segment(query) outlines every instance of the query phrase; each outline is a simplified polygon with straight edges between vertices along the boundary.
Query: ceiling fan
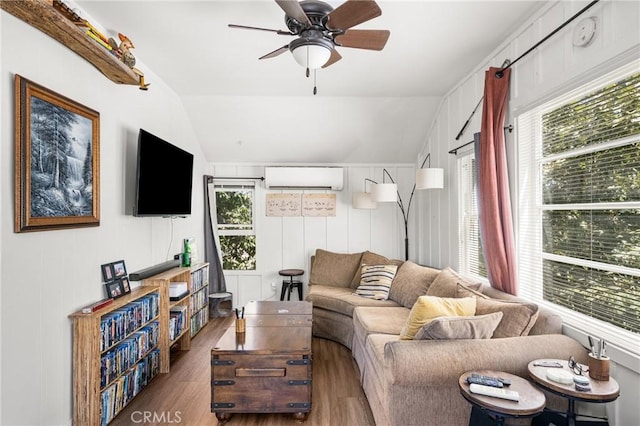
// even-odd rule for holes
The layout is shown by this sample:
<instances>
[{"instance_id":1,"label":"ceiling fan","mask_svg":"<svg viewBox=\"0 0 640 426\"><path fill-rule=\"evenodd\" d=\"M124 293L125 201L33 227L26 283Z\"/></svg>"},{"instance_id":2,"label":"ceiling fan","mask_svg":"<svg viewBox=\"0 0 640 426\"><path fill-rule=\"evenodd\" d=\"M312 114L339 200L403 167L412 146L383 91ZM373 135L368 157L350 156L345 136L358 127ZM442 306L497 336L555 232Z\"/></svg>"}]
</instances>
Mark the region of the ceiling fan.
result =
<instances>
[{"instance_id":1,"label":"ceiling fan","mask_svg":"<svg viewBox=\"0 0 640 426\"><path fill-rule=\"evenodd\" d=\"M351 28L381 15L382 11L374 0L347 0L335 9L330 5L320 0L274 0L285 13L285 21L288 31L263 28L232 24L228 27L274 32L280 35L299 36L295 40L259 58L266 59L275 57L289 50L297 62L306 69L307 78L311 69L325 68L340 60L342 56L337 52L336 47L343 47L373 50L383 50L390 34L389 30L360 30ZM318 93L315 86L314 94Z\"/></svg>"}]
</instances>

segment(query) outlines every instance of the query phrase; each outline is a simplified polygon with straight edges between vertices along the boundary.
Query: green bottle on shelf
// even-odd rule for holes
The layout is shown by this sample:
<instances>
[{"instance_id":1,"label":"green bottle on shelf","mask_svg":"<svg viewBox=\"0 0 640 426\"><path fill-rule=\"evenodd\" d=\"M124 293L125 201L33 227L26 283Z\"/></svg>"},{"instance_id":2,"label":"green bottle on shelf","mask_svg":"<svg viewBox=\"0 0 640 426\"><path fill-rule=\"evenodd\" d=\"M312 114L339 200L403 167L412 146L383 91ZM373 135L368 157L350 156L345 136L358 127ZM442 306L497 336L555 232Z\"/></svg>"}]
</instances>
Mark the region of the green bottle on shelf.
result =
<instances>
[{"instance_id":1,"label":"green bottle on shelf","mask_svg":"<svg viewBox=\"0 0 640 426\"><path fill-rule=\"evenodd\" d=\"M184 239L183 242L183 247L182 266L185 267L190 267L191 265L191 244L190 239Z\"/></svg>"}]
</instances>

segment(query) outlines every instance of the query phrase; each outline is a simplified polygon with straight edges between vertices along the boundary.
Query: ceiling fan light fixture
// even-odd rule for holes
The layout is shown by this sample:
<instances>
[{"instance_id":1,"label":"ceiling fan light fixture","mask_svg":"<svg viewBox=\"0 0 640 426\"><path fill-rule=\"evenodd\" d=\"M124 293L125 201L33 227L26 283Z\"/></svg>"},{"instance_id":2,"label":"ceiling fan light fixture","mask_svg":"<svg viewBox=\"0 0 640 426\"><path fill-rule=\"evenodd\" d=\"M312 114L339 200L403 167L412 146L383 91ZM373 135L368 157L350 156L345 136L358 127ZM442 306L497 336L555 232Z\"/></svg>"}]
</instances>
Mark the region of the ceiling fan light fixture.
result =
<instances>
[{"instance_id":1,"label":"ceiling fan light fixture","mask_svg":"<svg viewBox=\"0 0 640 426\"><path fill-rule=\"evenodd\" d=\"M330 58L333 47L332 43L323 39L312 39L303 37L290 43L290 50L294 58L298 64L305 68L314 69L320 68L327 63Z\"/></svg>"}]
</instances>

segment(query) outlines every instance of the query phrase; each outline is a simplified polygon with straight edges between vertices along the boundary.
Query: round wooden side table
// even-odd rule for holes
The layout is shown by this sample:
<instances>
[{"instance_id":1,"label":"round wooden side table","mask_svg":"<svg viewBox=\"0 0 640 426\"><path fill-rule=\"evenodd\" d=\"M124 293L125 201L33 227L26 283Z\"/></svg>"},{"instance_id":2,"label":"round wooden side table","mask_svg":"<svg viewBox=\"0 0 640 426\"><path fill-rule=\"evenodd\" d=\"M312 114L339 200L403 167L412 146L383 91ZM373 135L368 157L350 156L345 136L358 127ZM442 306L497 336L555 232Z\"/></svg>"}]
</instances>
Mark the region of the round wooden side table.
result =
<instances>
[{"instance_id":1,"label":"round wooden side table","mask_svg":"<svg viewBox=\"0 0 640 426\"><path fill-rule=\"evenodd\" d=\"M499 425L504 425L504 418L532 417L542 412L546 403L546 399L542 391L538 389L527 380L515 375L504 372L489 370L481 370L477 371L470 371L461 375L459 379L459 386L461 394L475 408L479 409L490 417ZM519 396L519 401L514 401L471 393L469 385L465 380L474 373L486 376L497 377L509 380L512 384L504 389L518 392Z\"/></svg>"},{"instance_id":2,"label":"round wooden side table","mask_svg":"<svg viewBox=\"0 0 640 426\"><path fill-rule=\"evenodd\" d=\"M568 399L568 407L566 413L566 424L570 426L574 426L576 422L575 402L604 403L613 401L617 399L619 395L619 384L612 378L606 381L601 381L589 378L591 391L577 391L574 384L564 384L553 381L547 378L547 371L552 368L557 369L559 367L547 367L535 365L545 361L561 363L563 370L568 371L574 374L572 370L568 366L568 361L564 360L550 359L532 360L528 365L529 374L532 380L539 386L552 393Z\"/></svg>"}]
</instances>

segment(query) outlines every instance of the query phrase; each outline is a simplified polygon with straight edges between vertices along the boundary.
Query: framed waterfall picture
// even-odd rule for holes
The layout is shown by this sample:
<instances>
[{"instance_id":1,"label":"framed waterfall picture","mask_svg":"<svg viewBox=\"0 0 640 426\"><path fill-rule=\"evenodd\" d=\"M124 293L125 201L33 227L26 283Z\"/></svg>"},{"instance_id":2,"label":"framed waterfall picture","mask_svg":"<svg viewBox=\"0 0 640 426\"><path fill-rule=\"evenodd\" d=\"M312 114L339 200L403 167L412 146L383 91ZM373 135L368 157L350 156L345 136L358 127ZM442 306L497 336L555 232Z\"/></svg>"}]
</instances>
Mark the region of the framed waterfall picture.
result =
<instances>
[{"instance_id":1,"label":"framed waterfall picture","mask_svg":"<svg viewBox=\"0 0 640 426\"><path fill-rule=\"evenodd\" d=\"M15 207L14 232L25 232L95 226L99 226L99 113L16 74L15 79Z\"/></svg>"}]
</instances>

